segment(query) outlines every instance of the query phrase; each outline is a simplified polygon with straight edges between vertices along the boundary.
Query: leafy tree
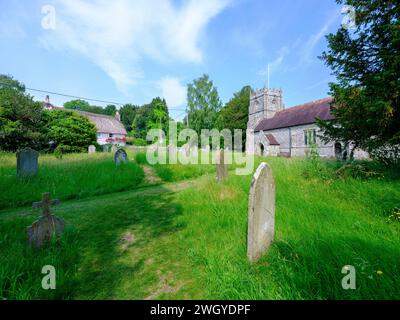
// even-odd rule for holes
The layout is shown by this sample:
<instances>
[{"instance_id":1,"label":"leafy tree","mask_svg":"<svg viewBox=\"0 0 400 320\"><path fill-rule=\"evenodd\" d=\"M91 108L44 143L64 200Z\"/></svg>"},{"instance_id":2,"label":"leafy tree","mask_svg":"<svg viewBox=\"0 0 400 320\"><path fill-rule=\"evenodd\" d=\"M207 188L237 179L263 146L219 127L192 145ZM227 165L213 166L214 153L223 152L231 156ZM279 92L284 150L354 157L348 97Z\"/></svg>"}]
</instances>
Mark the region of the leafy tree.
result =
<instances>
[{"instance_id":1,"label":"leafy tree","mask_svg":"<svg viewBox=\"0 0 400 320\"><path fill-rule=\"evenodd\" d=\"M248 120L248 112L249 108L250 94L252 90L250 86L244 86L239 92L235 93L233 97L224 107L221 111L221 114L224 128L231 130L233 135L233 130L237 129L241 129L243 134L242 144L245 149L246 136L246 132Z\"/></svg>"},{"instance_id":2,"label":"leafy tree","mask_svg":"<svg viewBox=\"0 0 400 320\"><path fill-rule=\"evenodd\" d=\"M128 133L132 131L132 124L137 112L139 108L140 107L130 104L125 104L119 111L119 112L121 116L121 121L123 124Z\"/></svg>"},{"instance_id":3,"label":"leafy tree","mask_svg":"<svg viewBox=\"0 0 400 320\"><path fill-rule=\"evenodd\" d=\"M147 127L148 129L152 129L156 128L159 129L163 129L166 133L167 129L169 116L168 115L168 108L165 100L158 97L154 99L153 99L151 103L150 104L151 108L151 112L149 121Z\"/></svg>"},{"instance_id":4,"label":"leafy tree","mask_svg":"<svg viewBox=\"0 0 400 320\"><path fill-rule=\"evenodd\" d=\"M107 105L104 110L104 112L106 115L115 116L115 115L117 111L117 109L115 105Z\"/></svg>"},{"instance_id":5,"label":"leafy tree","mask_svg":"<svg viewBox=\"0 0 400 320\"><path fill-rule=\"evenodd\" d=\"M41 132L39 131L42 111L42 105L38 102L34 102L30 95L25 93L25 86L10 76L0 75L0 149L8 151L14 151L29 146L38 149L42 139Z\"/></svg>"},{"instance_id":6,"label":"leafy tree","mask_svg":"<svg viewBox=\"0 0 400 320\"><path fill-rule=\"evenodd\" d=\"M96 144L96 138L97 132L94 124L93 124L86 118L75 112L63 110L53 110L49 111L45 111L43 117L43 130L48 140L52 150L61 150L62 153L69 152L82 152L86 151L89 145Z\"/></svg>"},{"instance_id":7,"label":"leafy tree","mask_svg":"<svg viewBox=\"0 0 400 320\"><path fill-rule=\"evenodd\" d=\"M195 130L200 137L201 129L221 129L222 123L219 113L222 107L222 103L219 97L217 89L207 75L203 75L203 76L195 80L188 85L187 95L189 119L189 127Z\"/></svg>"},{"instance_id":8,"label":"leafy tree","mask_svg":"<svg viewBox=\"0 0 400 320\"><path fill-rule=\"evenodd\" d=\"M146 139L147 133L150 129L161 128L167 135L168 125L168 108L166 103L164 99L157 97L152 100L151 103L144 105L137 109L135 117L132 124L132 129L133 133L136 138Z\"/></svg>"},{"instance_id":9,"label":"leafy tree","mask_svg":"<svg viewBox=\"0 0 400 320\"><path fill-rule=\"evenodd\" d=\"M94 113L99 114L103 114L107 115L111 114L108 112L112 112L113 108L114 107L116 112L116 108L115 106L108 106L105 108L99 107L101 106L96 106L90 105L87 101L81 100L77 99L79 100L72 100L65 103L64 104L64 108L73 110L77 110Z\"/></svg>"},{"instance_id":10,"label":"leafy tree","mask_svg":"<svg viewBox=\"0 0 400 320\"><path fill-rule=\"evenodd\" d=\"M13 89L21 93L24 93L25 91L25 85L21 83L10 75L8 75L0 74L0 90L8 88Z\"/></svg>"},{"instance_id":11,"label":"leafy tree","mask_svg":"<svg viewBox=\"0 0 400 320\"><path fill-rule=\"evenodd\" d=\"M330 83L330 91L334 98L334 103L330 109L336 120L331 122L317 120L327 140L336 140L353 143L355 147L360 147L368 151L374 156L387 163L400 160L400 24L400 8L397 1L391 0L337 0L337 4L346 4L354 7L356 14L356 28L352 30L341 28L334 34L327 35L329 49L321 57L337 77L337 83Z\"/></svg>"},{"instance_id":12,"label":"leafy tree","mask_svg":"<svg viewBox=\"0 0 400 320\"><path fill-rule=\"evenodd\" d=\"M148 104L139 108L136 113L135 117L132 123L132 129L133 133L136 138L146 139L148 126L148 123L150 119L151 115L151 106L152 105Z\"/></svg>"}]
</instances>

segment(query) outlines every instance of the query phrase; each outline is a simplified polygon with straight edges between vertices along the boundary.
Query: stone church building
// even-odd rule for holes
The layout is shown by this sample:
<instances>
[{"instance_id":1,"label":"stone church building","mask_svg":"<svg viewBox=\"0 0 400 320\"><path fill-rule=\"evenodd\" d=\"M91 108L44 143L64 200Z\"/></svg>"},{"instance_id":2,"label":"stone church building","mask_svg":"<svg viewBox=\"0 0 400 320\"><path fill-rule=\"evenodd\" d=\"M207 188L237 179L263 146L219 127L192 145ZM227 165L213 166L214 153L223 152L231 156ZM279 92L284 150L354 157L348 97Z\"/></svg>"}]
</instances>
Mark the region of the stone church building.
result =
<instances>
[{"instance_id":1,"label":"stone church building","mask_svg":"<svg viewBox=\"0 0 400 320\"><path fill-rule=\"evenodd\" d=\"M251 154L270 156L301 157L307 156L312 146L317 146L320 156L326 158L342 158L345 154L349 155L351 147L339 141L332 141L325 144L321 139L321 130L316 124L315 119L318 118L324 120L333 120L334 118L330 111L330 106L333 99L330 97L285 109L283 102L282 90L278 89L273 89L265 88L253 92L250 97L248 129L254 130L254 141L248 137L246 145L246 153ZM354 158L367 158L368 154L361 150L356 149L354 152Z\"/></svg>"}]
</instances>

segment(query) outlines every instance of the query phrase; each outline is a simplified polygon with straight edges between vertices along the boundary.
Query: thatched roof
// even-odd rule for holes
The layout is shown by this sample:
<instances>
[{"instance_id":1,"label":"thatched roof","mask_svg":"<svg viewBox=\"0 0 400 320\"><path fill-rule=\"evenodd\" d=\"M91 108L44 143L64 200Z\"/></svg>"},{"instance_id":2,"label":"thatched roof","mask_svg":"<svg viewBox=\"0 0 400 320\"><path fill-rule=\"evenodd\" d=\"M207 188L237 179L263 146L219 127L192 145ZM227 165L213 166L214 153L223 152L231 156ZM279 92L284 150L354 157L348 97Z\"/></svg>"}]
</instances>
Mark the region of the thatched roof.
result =
<instances>
[{"instance_id":1,"label":"thatched roof","mask_svg":"<svg viewBox=\"0 0 400 320\"><path fill-rule=\"evenodd\" d=\"M90 122L94 123L96 127L98 133L116 134L127 135L127 132L123 124L117 119L115 117L87 112L83 111L75 110L73 110L88 118Z\"/></svg>"}]
</instances>

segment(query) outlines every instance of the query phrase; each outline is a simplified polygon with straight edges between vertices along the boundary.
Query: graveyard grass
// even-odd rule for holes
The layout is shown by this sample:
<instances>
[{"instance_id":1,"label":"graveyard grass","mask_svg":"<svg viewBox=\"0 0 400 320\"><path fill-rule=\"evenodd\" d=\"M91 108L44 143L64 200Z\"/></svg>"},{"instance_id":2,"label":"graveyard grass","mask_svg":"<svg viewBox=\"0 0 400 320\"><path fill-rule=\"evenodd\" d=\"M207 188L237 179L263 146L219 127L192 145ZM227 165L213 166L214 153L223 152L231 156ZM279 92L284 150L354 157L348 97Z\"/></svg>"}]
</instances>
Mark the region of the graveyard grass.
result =
<instances>
[{"instance_id":1,"label":"graveyard grass","mask_svg":"<svg viewBox=\"0 0 400 320\"><path fill-rule=\"evenodd\" d=\"M248 299L400 299L400 222L387 220L389 210L400 205L400 180L388 177L373 177L368 179L338 178L334 172L336 163L324 162L313 163L303 160L277 158L257 159L255 168L263 160L271 166L276 182L276 237L270 251L256 263L249 264L246 255L247 209L251 176L237 176L230 170L228 181L216 183L214 166L155 165L152 169L163 181L152 186L144 177L143 166L148 166L142 155L129 155L130 163L115 169L109 155L69 155L62 160L46 156L40 158L40 174L35 181L19 182L14 179L14 158L8 155L1 155L0 174L0 203L3 209L0 213L0 299ZM66 221L66 231L61 241L38 250L26 247L26 227L36 220L41 211L29 208L31 202L40 200L40 193L50 191L53 197L63 200L60 206L52 208L52 212ZM57 272L57 289L48 291L41 289L41 270L44 265L54 265ZM344 265L353 265L357 272L357 290L342 290L341 281L344 276L341 272Z\"/></svg>"}]
</instances>

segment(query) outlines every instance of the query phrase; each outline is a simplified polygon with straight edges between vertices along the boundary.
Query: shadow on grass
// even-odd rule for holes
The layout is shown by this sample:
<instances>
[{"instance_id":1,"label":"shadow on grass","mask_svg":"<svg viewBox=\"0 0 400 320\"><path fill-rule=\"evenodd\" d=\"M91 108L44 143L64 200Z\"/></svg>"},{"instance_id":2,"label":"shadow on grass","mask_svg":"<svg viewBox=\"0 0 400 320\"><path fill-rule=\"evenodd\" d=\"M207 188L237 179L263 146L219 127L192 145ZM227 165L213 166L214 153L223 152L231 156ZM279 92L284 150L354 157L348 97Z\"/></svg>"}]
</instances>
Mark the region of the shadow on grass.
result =
<instances>
[{"instance_id":1,"label":"shadow on grass","mask_svg":"<svg viewBox=\"0 0 400 320\"><path fill-rule=\"evenodd\" d=\"M143 192L139 195L131 194L107 196L80 201L58 208L55 214L65 219L68 228L61 243L52 244L39 250L26 247L26 226L32 223L35 219L32 215L19 217L14 219L0 220L0 297L11 299L66 299L87 298L110 299L115 298L115 290L122 280L130 277L135 280L149 256L128 257L130 263L119 262L125 255L129 255L129 251L121 250L123 233L129 232L133 234L135 241L129 246L142 248L163 235L176 232L184 226L175 223L175 218L182 213L182 208L174 202L173 195L161 187L159 193ZM55 266L57 274L57 290L47 291L41 289L41 267L49 264ZM140 288L131 295L139 299L143 297L146 288Z\"/></svg>"}]
</instances>

